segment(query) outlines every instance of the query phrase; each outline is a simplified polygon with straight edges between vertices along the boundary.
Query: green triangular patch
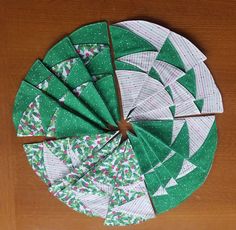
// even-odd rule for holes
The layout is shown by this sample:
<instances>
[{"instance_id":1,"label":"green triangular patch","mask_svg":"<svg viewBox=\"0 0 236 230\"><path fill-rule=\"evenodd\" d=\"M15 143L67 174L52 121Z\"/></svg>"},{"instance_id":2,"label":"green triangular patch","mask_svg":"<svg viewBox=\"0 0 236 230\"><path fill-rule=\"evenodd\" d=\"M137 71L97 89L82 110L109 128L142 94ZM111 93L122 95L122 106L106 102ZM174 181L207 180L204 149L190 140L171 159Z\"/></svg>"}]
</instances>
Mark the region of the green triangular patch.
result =
<instances>
[{"instance_id":1,"label":"green triangular patch","mask_svg":"<svg viewBox=\"0 0 236 230\"><path fill-rule=\"evenodd\" d=\"M152 67L148 74L149 76L157 80L163 84L162 80L161 80L160 76L154 68Z\"/></svg>"},{"instance_id":2,"label":"green triangular patch","mask_svg":"<svg viewBox=\"0 0 236 230\"><path fill-rule=\"evenodd\" d=\"M177 80L180 84L186 88L195 98L196 96L196 83L195 74L193 69L190 70L182 77Z\"/></svg>"},{"instance_id":3,"label":"green triangular patch","mask_svg":"<svg viewBox=\"0 0 236 230\"><path fill-rule=\"evenodd\" d=\"M197 107L201 113L202 109L202 108L204 104L204 100L202 99L198 99L200 100L195 100L194 102Z\"/></svg>"},{"instance_id":4,"label":"green triangular patch","mask_svg":"<svg viewBox=\"0 0 236 230\"><path fill-rule=\"evenodd\" d=\"M117 61L117 59L115 62L116 70L127 70L132 71L145 72L136 66L128 63L126 63L121 61Z\"/></svg>"},{"instance_id":5,"label":"green triangular patch","mask_svg":"<svg viewBox=\"0 0 236 230\"><path fill-rule=\"evenodd\" d=\"M118 58L130 54L147 51L157 51L157 49L150 43L143 38L128 30L117 26L110 26L110 30L115 58Z\"/></svg>"},{"instance_id":6,"label":"green triangular patch","mask_svg":"<svg viewBox=\"0 0 236 230\"><path fill-rule=\"evenodd\" d=\"M173 101L173 95L170 87L168 86L166 87L165 88L165 89L171 97Z\"/></svg>"},{"instance_id":7,"label":"green triangular patch","mask_svg":"<svg viewBox=\"0 0 236 230\"><path fill-rule=\"evenodd\" d=\"M169 108L171 112L173 117L175 116L175 105L171 106Z\"/></svg>"},{"instance_id":8,"label":"green triangular patch","mask_svg":"<svg viewBox=\"0 0 236 230\"><path fill-rule=\"evenodd\" d=\"M157 55L157 60L160 60L166 62L179 68L183 70L185 70L185 67L183 62L180 56L174 46L168 38L167 38L159 53L158 57Z\"/></svg>"}]
</instances>

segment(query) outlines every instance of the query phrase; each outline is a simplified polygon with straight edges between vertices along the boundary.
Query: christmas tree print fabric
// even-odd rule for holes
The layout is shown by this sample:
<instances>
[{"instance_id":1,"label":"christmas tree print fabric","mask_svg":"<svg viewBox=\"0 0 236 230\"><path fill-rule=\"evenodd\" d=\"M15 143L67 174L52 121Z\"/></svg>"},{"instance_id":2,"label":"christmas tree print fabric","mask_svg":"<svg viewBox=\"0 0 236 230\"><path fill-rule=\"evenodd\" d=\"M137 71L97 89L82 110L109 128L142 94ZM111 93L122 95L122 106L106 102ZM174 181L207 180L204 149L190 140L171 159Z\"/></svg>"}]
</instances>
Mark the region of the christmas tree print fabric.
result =
<instances>
[{"instance_id":1,"label":"christmas tree print fabric","mask_svg":"<svg viewBox=\"0 0 236 230\"><path fill-rule=\"evenodd\" d=\"M109 226L137 224L177 206L203 184L211 168L217 144L217 131L215 114L223 112L222 98L211 74L204 62L207 57L187 39L161 26L146 21L134 20L109 25L105 22L94 23L79 28L55 44L47 53L43 59L34 62L20 86L14 103L13 120L18 136L45 136L45 142L25 144L24 149L29 162L35 172L48 187L49 192L73 210L91 216L104 218L104 224ZM119 125L125 121L131 128L124 134Z\"/></svg>"}]
</instances>

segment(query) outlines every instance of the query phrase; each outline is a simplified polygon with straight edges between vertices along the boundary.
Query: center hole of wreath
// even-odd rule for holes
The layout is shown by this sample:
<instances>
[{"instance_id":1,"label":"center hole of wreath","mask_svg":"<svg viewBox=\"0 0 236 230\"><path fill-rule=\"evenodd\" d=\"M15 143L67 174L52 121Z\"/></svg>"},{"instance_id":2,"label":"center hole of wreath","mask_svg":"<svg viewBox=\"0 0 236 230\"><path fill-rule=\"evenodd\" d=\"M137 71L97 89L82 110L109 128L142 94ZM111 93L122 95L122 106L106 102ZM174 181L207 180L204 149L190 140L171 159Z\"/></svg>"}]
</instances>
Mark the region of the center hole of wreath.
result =
<instances>
[{"instance_id":1,"label":"center hole of wreath","mask_svg":"<svg viewBox=\"0 0 236 230\"><path fill-rule=\"evenodd\" d=\"M128 137L127 132L135 133L134 132L133 128L131 124L131 123L124 119L123 119L119 121L118 124L119 130L122 136L122 139L123 141L127 139Z\"/></svg>"}]
</instances>

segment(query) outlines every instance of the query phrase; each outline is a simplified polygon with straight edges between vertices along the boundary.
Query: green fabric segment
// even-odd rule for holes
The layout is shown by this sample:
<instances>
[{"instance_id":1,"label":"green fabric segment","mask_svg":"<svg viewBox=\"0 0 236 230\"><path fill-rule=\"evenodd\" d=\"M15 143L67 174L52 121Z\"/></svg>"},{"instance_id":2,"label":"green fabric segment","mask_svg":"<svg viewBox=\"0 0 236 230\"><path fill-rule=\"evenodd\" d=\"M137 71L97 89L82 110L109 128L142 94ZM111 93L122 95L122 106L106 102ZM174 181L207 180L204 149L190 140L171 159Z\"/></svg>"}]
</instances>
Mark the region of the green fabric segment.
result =
<instances>
[{"instance_id":1,"label":"green fabric segment","mask_svg":"<svg viewBox=\"0 0 236 230\"><path fill-rule=\"evenodd\" d=\"M79 136L84 135L88 135L100 133L104 133L105 131L91 123L92 122L87 122L83 119L80 117L74 115L66 110L59 110L57 115L56 126L56 136L57 138L68 137Z\"/></svg>"},{"instance_id":2,"label":"green fabric segment","mask_svg":"<svg viewBox=\"0 0 236 230\"><path fill-rule=\"evenodd\" d=\"M69 107L68 111L69 109L69 112L71 107L72 111L70 111L74 113L78 116L80 116L89 122L93 122L95 124L99 126L99 127L104 129L107 128L104 122L100 119L90 110L89 109L86 105L72 94L69 92L66 96L64 102L65 105Z\"/></svg>"},{"instance_id":3,"label":"green fabric segment","mask_svg":"<svg viewBox=\"0 0 236 230\"><path fill-rule=\"evenodd\" d=\"M156 192L156 188L158 188L162 185L160 179L155 171L153 171L148 173L147 173L144 175L147 188L148 192L150 195L155 193ZM156 213L156 207L154 206ZM153 203L153 199L151 199L152 201Z\"/></svg>"},{"instance_id":4,"label":"green fabric segment","mask_svg":"<svg viewBox=\"0 0 236 230\"><path fill-rule=\"evenodd\" d=\"M116 122L120 120L119 105L118 105L116 89L114 80L112 75L109 75L95 82L95 86L100 94L106 105L112 116Z\"/></svg>"},{"instance_id":5,"label":"green fabric segment","mask_svg":"<svg viewBox=\"0 0 236 230\"><path fill-rule=\"evenodd\" d=\"M200 100L195 100L194 102L197 107L199 110L199 112L201 112L204 104L204 99L198 99Z\"/></svg>"},{"instance_id":6,"label":"green fabric segment","mask_svg":"<svg viewBox=\"0 0 236 230\"><path fill-rule=\"evenodd\" d=\"M77 87L86 82L92 81L92 78L89 73L87 69L84 65L81 59L77 57L76 62L73 66L67 78L66 83L69 87L73 89Z\"/></svg>"},{"instance_id":7,"label":"green fabric segment","mask_svg":"<svg viewBox=\"0 0 236 230\"><path fill-rule=\"evenodd\" d=\"M183 70L185 70L185 67L183 62L174 46L169 39L170 38L167 38L159 53L157 57L157 60L163 61L175 66Z\"/></svg>"},{"instance_id":8,"label":"green fabric segment","mask_svg":"<svg viewBox=\"0 0 236 230\"><path fill-rule=\"evenodd\" d=\"M156 137L157 137L162 141L168 145L172 144L171 143L172 136L173 122L172 120L162 120L158 121L141 121L131 122L136 126L143 129Z\"/></svg>"},{"instance_id":9,"label":"green fabric segment","mask_svg":"<svg viewBox=\"0 0 236 230\"><path fill-rule=\"evenodd\" d=\"M109 74L113 74L113 68L111 58L110 49L109 47L105 47L104 50L99 53L88 63L87 68L90 74L92 75Z\"/></svg>"},{"instance_id":10,"label":"green fabric segment","mask_svg":"<svg viewBox=\"0 0 236 230\"><path fill-rule=\"evenodd\" d=\"M74 45L84 43L94 43L109 44L109 41L107 23L105 22L97 22L99 23L90 24L82 27L78 29L71 33L69 37Z\"/></svg>"},{"instance_id":11,"label":"green fabric segment","mask_svg":"<svg viewBox=\"0 0 236 230\"><path fill-rule=\"evenodd\" d=\"M117 127L117 126L109 111L109 107L107 107L107 104L105 104L102 98L96 89L93 83L91 82L92 83L88 83L87 87L84 89L80 95L80 97L87 107L91 109L90 110L97 114L100 119L113 126ZM108 92L107 88L106 89Z\"/></svg>"},{"instance_id":12,"label":"green fabric segment","mask_svg":"<svg viewBox=\"0 0 236 230\"><path fill-rule=\"evenodd\" d=\"M74 95L71 92L60 80L49 71L47 69L40 61L36 61L34 65L32 67L29 73L26 77L26 80L30 83L38 88L40 87L37 85L42 81L46 81L47 86L41 89L43 91L58 101L58 103L61 98L64 98L63 104L67 107L68 110L73 112L82 117L98 125L103 128L106 128L105 124L93 113L92 113L83 102ZM37 75L40 80L40 82L39 81L38 82Z\"/></svg>"},{"instance_id":13,"label":"green fabric segment","mask_svg":"<svg viewBox=\"0 0 236 230\"><path fill-rule=\"evenodd\" d=\"M138 160L139 164L142 174L144 174L148 172L152 167L151 163L148 157L148 155L145 150L142 144L138 138L138 137L129 132L128 135L129 139L134 150L136 156Z\"/></svg>"},{"instance_id":14,"label":"green fabric segment","mask_svg":"<svg viewBox=\"0 0 236 230\"><path fill-rule=\"evenodd\" d=\"M152 133L143 129L144 128L139 128L138 126L133 124L133 128L138 138L140 138L140 140L148 140L148 143L149 147L152 146L150 147L156 150L153 152L156 152L159 159L159 161L163 161L171 151L170 147L166 144L159 138L160 137L153 136L157 134L155 131ZM148 149L144 150L147 152L148 158L149 156L150 150L146 150ZM172 129L169 128L169 132L172 132ZM152 161L154 159L150 159L152 163Z\"/></svg>"},{"instance_id":15,"label":"green fabric segment","mask_svg":"<svg viewBox=\"0 0 236 230\"><path fill-rule=\"evenodd\" d=\"M172 91L170 87L171 86L167 86L166 88L165 86L165 89L168 93L172 99L173 101L173 96Z\"/></svg>"},{"instance_id":16,"label":"green fabric segment","mask_svg":"<svg viewBox=\"0 0 236 230\"><path fill-rule=\"evenodd\" d=\"M48 67L52 67L57 64L68 59L79 57L73 46L69 38L67 37L66 37L60 41L56 44L48 51L43 60L43 61Z\"/></svg>"},{"instance_id":17,"label":"green fabric segment","mask_svg":"<svg viewBox=\"0 0 236 230\"><path fill-rule=\"evenodd\" d=\"M157 80L162 83L163 83L160 77L160 76L154 68L152 67L149 72L148 75L153 78Z\"/></svg>"},{"instance_id":18,"label":"green fabric segment","mask_svg":"<svg viewBox=\"0 0 236 230\"><path fill-rule=\"evenodd\" d=\"M195 74L193 69L190 70L182 77L177 80L180 84L184 86L195 98L196 96L196 83Z\"/></svg>"},{"instance_id":19,"label":"green fabric segment","mask_svg":"<svg viewBox=\"0 0 236 230\"><path fill-rule=\"evenodd\" d=\"M36 86L42 82L47 79L52 75L53 75L52 72L49 71L39 59L37 59L31 67L27 74L25 78L25 82L26 81Z\"/></svg>"},{"instance_id":20,"label":"green fabric segment","mask_svg":"<svg viewBox=\"0 0 236 230\"><path fill-rule=\"evenodd\" d=\"M157 51L157 49L150 43L141 37L132 32L127 29L122 28L118 26L112 25L110 27L110 32L112 40L112 44L115 58L117 58L130 54L147 51Z\"/></svg>"},{"instance_id":21,"label":"green fabric segment","mask_svg":"<svg viewBox=\"0 0 236 230\"><path fill-rule=\"evenodd\" d=\"M171 146L171 148L180 154L185 158L188 158L189 154L189 136L188 129L186 121L179 133L174 142Z\"/></svg>"},{"instance_id":22,"label":"green fabric segment","mask_svg":"<svg viewBox=\"0 0 236 230\"><path fill-rule=\"evenodd\" d=\"M171 106L169 108L171 112L173 117L175 117L175 107L176 109L175 105Z\"/></svg>"},{"instance_id":23,"label":"green fabric segment","mask_svg":"<svg viewBox=\"0 0 236 230\"><path fill-rule=\"evenodd\" d=\"M24 112L32 101L38 96L39 92L30 86L30 84L24 81L23 80L16 95L15 99L13 113L13 121L16 129L18 128L20 120Z\"/></svg>"},{"instance_id":24,"label":"green fabric segment","mask_svg":"<svg viewBox=\"0 0 236 230\"><path fill-rule=\"evenodd\" d=\"M156 166L161 162L157 154L158 151L153 151L151 144L153 143L149 141L151 140L145 140L145 134L143 135L142 136L139 132L138 137L139 139L142 144L143 147L145 151L151 165L151 168L149 170L153 169ZM143 160L142 157L141 159ZM137 129L136 130L137 132ZM141 131L142 133L142 130Z\"/></svg>"},{"instance_id":25,"label":"green fabric segment","mask_svg":"<svg viewBox=\"0 0 236 230\"><path fill-rule=\"evenodd\" d=\"M121 61L117 61L117 59L115 62L116 70L127 70L132 71L145 72L136 66L128 63L126 63Z\"/></svg>"},{"instance_id":26,"label":"green fabric segment","mask_svg":"<svg viewBox=\"0 0 236 230\"><path fill-rule=\"evenodd\" d=\"M201 168L204 172L208 173L211 167L213 159L214 159L214 154L216 150L217 146L218 139L217 134L217 129L216 122L215 120L208 135L204 143L200 148L191 158L191 162Z\"/></svg>"}]
</instances>

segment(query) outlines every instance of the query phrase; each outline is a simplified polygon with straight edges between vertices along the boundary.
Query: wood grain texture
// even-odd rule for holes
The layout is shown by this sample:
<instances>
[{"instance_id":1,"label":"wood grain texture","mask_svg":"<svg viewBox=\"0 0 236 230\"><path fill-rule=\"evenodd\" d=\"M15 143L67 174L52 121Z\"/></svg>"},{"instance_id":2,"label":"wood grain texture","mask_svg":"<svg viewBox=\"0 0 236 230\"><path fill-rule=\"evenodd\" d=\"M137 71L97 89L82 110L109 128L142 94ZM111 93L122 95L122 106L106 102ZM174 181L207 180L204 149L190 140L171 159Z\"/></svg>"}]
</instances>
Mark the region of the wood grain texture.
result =
<instances>
[{"instance_id":1,"label":"wood grain texture","mask_svg":"<svg viewBox=\"0 0 236 230\"><path fill-rule=\"evenodd\" d=\"M183 35L193 41L208 57L207 64L212 72L215 80L223 95L225 113L216 117L219 131L219 143L213 167L206 183L180 206L145 223L135 226L129 226L124 229L150 230L155 229L162 230L177 229L215 229L235 229L236 221L236 125L236 44L236 1L210 0L206 1L198 0L194 1L180 0L176 1L138 0L101 0L91 1L85 0L81 1L75 0L48 1L28 0L0 0L0 77L1 81L0 88L0 130L1 134L0 145L0 230L70 230L79 229L88 230L96 229L109 229L103 226L103 220L98 218L91 218L73 211L54 198L47 192L47 188L32 171L23 152L22 143L31 142L34 138L17 138L11 117L14 98L18 88L27 71L36 58L42 58L51 45L81 25L106 19L111 23L128 19L144 19L152 21L167 27Z\"/></svg>"}]
</instances>

